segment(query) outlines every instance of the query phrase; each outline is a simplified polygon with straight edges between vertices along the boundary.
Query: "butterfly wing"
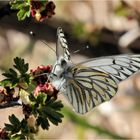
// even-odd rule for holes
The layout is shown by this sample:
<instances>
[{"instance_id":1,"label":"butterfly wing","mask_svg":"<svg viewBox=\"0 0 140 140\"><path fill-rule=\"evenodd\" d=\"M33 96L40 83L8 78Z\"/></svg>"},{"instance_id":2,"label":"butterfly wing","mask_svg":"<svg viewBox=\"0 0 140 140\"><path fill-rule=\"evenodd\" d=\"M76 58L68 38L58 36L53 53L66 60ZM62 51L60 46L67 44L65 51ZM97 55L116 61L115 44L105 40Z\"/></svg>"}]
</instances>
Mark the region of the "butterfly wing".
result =
<instances>
[{"instance_id":1,"label":"butterfly wing","mask_svg":"<svg viewBox=\"0 0 140 140\"><path fill-rule=\"evenodd\" d=\"M84 62L82 62L81 65L83 65L87 67L90 67L103 72L110 74L110 75L116 82L117 83L118 83L123 80L124 80L140 69L140 55L116 55L118 56L100 57L102 58L92 59L91 60Z\"/></svg>"},{"instance_id":2,"label":"butterfly wing","mask_svg":"<svg viewBox=\"0 0 140 140\"><path fill-rule=\"evenodd\" d=\"M65 58L66 60L70 60L70 55L68 47L67 42L65 38L65 36L63 32L61 27L58 27L57 32L57 41L56 50L57 60L61 57Z\"/></svg>"},{"instance_id":3,"label":"butterfly wing","mask_svg":"<svg viewBox=\"0 0 140 140\"><path fill-rule=\"evenodd\" d=\"M88 61L74 66L68 69L68 72L66 78L66 91L65 95L72 105L76 111L77 112L83 114L87 112L96 106L104 102L109 100L116 94L117 90L117 86L119 82L125 79L140 69L140 55L127 55L123 56L119 55L121 56L115 56L107 57L96 59L92 59Z\"/></svg>"},{"instance_id":4,"label":"butterfly wing","mask_svg":"<svg viewBox=\"0 0 140 140\"><path fill-rule=\"evenodd\" d=\"M57 61L52 71L56 75L57 79L53 78L54 83L59 83L57 84L53 84L55 85L62 91L66 91L64 94L73 106L75 110L79 113L83 114L87 112L93 108L94 107L108 100L109 100L116 94L117 90L117 86L120 81L124 80L140 69L140 55L125 55L115 56L105 57L94 59L89 60L85 62L83 62L77 65L71 66L70 61L70 56L66 39L65 38L64 34L61 28L59 27L57 31L57 36L58 38L56 51L57 57ZM60 64L58 60L62 57L67 61L65 67L66 65L65 69L61 67L61 62ZM62 76L63 74L63 77L59 77Z\"/></svg>"}]
</instances>

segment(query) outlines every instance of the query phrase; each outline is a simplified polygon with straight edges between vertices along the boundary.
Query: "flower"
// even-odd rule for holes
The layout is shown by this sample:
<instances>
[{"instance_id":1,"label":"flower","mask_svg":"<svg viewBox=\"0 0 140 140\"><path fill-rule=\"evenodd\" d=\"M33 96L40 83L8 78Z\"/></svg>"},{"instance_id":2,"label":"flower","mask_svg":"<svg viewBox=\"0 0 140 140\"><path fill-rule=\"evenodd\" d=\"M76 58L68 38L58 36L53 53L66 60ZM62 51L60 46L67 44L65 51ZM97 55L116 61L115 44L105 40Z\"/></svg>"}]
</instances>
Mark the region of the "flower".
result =
<instances>
[{"instance_id":1,"label":"flower","mask_svg":"<svg viewBox=\"0 0 140 140\"><path fill-rule=\"evenodd\" d=\"M53 94L55 90L55 89L51 83L46 82L45 84L41 84L37 86L34 92L34 95L36 96L40 95L38 94L42 92L47 93L45 94L52 96L50 95L54 95Z\"/></svg>"},{"instance_id":2,"label":"flower","mask_svg":"<svg viewBox=\"0 0 140 140\"><path fill-rule=\"evenodd\" d=\"M30 72L34 79L32 80L34 81L38 84L36 85L45 84L46 81L48 81L49 83L48 76L52 69L52 65L46 65L48 66L40 65L42 66L38 66L36 69L32 69Z\"/></svg>"},{"instance_id":3,"label":"flower","mask_svg":"<svg viewBox=\"0 0 140 140\"><path fill-rule=\"evenodd\" d=\"M26 105L30 104L29 93L22 89L20 91L20 98L22 102Z\"/></svg>"},{"instance_id":4,"label":"flower","mask_svg":"<svg viewBox=\"0 0 140 140\"><path fill-rule=\"evenodd\" d=\"M53 97L57 98L58 89L57 91L54 86L51 84L49 79L48 78L49 73L51 73L52 67L52 65L48 65L46 66L42 65L40 66L39 66L35 69L33 69L29 72L32 74L34 78L34 80L37 84L37 85L34 91L34 96L38 96L41 92L43 92L50 96L55 96Z\"/></svg>"},{"instance_id":5,"label":"flower","mask_svg":"<svg viewBox=\"0 0 140 140\"><path fill-rule=\"evenodd\" d=\"M31 69L30 73L33 75L35 75L43 73L50 73L52 69L52 65L46 65L48 66L41 65L39 66L35 69Z\"/></svg>"},{"instance_id":6,"label":"flower","mask_svg":"<svg viewBox=\"0 0 140 140\"><path fill-rule=\"evenodd\" d=\"M37 21L41 21L41 22L48 18L49 18L53 17L51 16L55 14L54 9L55 11L55 5L52 1L48 1L44 2L45 1L39 1L31 0L31 13L32 17L35 17Z\"/></svg>"}]
</instances>

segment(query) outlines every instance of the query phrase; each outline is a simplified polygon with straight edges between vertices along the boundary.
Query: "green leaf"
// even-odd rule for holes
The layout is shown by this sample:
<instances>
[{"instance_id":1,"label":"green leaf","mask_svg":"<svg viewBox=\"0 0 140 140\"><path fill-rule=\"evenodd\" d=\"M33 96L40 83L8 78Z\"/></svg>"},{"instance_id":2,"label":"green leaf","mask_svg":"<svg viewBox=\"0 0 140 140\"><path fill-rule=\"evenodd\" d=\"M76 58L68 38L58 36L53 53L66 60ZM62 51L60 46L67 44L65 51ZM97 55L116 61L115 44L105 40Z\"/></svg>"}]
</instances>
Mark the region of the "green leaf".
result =
<instances>
[{"instance_id":1,"label":"green leaf","mask_svg":"<svg viewBox=\"0 0 140 140\"><path fill-rule=\"evenodd\" d=\"M3 80L0 84L3 85L9 85L13 87L17 86L17 85L23 88L23 89L27 89L30 83L31 83L32 77L31 78L30 74L25 73L28 71L28 63L26 63L23 61L25 60L17 57L14 60L15 65L14 63L13 67L14 65L14 69L15 67L17 71L14 71L16 70L10 68L7 72L3 73L2 75L6 77L7 78ZM17 72L18 70L18 74Z\"/></svg>"},{"instance_id":2,"label":"green leaf","mask_svg":"<svg viewBox=\"0 0 140 140\"><path fill-rule=\"evenodd\" d=\"M32 81L33 80L32 77L29 76L29 85L27 91L27 92L32 93L35 89L37 87L37 83ZM33 93L32 96L34 97ZM25 78L25 80L26 80L26 79ZM27 81L28 81L28 80L27 79ZM31 100L32 100L32 99L31 98Z\"/></svg>"},{"instance_id":3,"label":"green leaf","mask_svg":"<svg viewBox=\"0 0 140 140\"><path fill-rule=\"evenodd\" d=\"M19 9L19 6L23 4L23 1L14 0L14 1L10 3L11 5L11 9Z\"/></svg>"},{"instance_id":4,"label":"green leaf","mask_svg":"<svg viewBox=\"0 0 140 140\"><path fill-rule=\"evenodd\" d=\"M22 9L26 6L24 2L20 2L20 4L19 2L16 8L18 9Z\"/></svg>"},{"instance_id":5,"label":"green leaf","mask_svg":"<svg viewBox=\"0 0 140 140\"><path fill-rule=\"evenodd\" d=\"M6 85L10 84L12 87L16 86L19 81L19 79L17 75L17 72L15 70L11 69L8 70L8 71L2 74L2 75L6 77L7 78L3 80L2 83L2 84Z\"/></svg>"},{"instance_id":6,"label":"green leaf","mask_svg":"<svg viewBox=\"0 0 140 140\"><path fill-rule=\"evenodd\" d=\"M20 131L20 121L14 116L16 115L11 115L10 117L9 115L9 120L11 124L5 124L5 127L6 131L12 131L9 133L14 134Z\"/></svg>"},{"instance_id":7,"label":"green leaf","mask_svg":"<svg viewBox=\"0 0 140 140\"><path fill-rule=\"evenodd\" d=\"M21 10L17 13L18 19L19 20L24 20L26 17L25 10L23 9Z\"/></svg>"},{"instance_id":8,"label":"green leaf","mask_svg":"<svg viewBox=\"0 0 140 140\"><path fill-rule=\"evenodd\" d=\"M33 94L29 94L29 97L30 101L35 102L36 100L35 96Z\"/></svg>"},{"instance_id":9,"label":"green leaf","mask_svg":"<svg viewBox=\"0 0 140 140\"><path fill-rule=\"evenodd\" d=\"M42 117L38 117L36 121L37 121L37 125L41 125L42 129L47 129L48 130L50 125L49 124L48 120L47 119Z\"/></svg>"},{"instance_id":10,"label":"green leaf","mask_svg":"<svg viewBox=\"0 0 140 140\"><path fill-rule=\"evenodd\" d=\"M57 101L55 102L51 103L53 104L48 105L56 110L59 110L57 111L61 110L62 106L63 108L63 105L61 101Z\"/></svg>"},{"instance_id":11,"label":"green leaf","mask_svg":"<svg viewBox=\"0 0 140 140\"><path fill-rule=\"evenodd\" d=\"M17 117L13 114L10 116L9 115L9 120L11 123L11 124L15 125L19 125L20 123L20 122Z\"/></svg>"},{"instance_id":12,"label":"green leaf","mask_svg":"<svg viewBox=\"0 0 140 140\"><path fill-rule=\"evenodd\" d=\"M13 136L11 136L10 140L25 140L27 138L23 135L21 134L17 134Z\"/></svg>"},{"instance_id":13,"label":"green leaf","mask_svg":"<svg viewBox=\"0 0 140 140\"><path fill-rule=\"evenodd\" d=\"M48 106L44 107L43 106L42 110L45 115L46 113L46 116L48 116L52 118L53 119L54 119L59 122L62 122L61 118L63 118L63 115L58 112L54 111L56 110Z\"/></svg>"},{"instance_id":14,"label":"green leaf","mask_svg":"<svg viewBox=\"0 0 140 140\"><path fill-rule=\"evenodd\" d=\"M10 79L5 79L1 81L1 85L5 86L16 87L18 82L18 79L14 78L16 79L12 79L8 78Z\"/></svg>"},{"instance_id":15,"label":"green leaf","mask_svg":"<svg viewBox=\"0 0 140 140\"><path fill-rule=\"evenodd\" d=\"M10 120L11 124L5 124L5 130L9 132L9 135L10 139L14 140L18 140L27 138L31 132L30 133L30 129L29 127L26 119L24 119L21 121L20 121L13 115L12 114L9 118L9 122ZM18 122L15 122L16 121Z\"/></svg>"},{"instance_id":16,"label":"green leaf","mask_svg":"<svg viewBox=\"0 0 140 140\"><path fill-rule=\"evenodd\" d=\"M18 20L24 20L25 18L30 16L30 1L28 0L21 1L17 0L15 0L9 4L11 4L11 9L15 9L18 10L17 17L18 15Z\"/></svg>"},{"instance_id":17,"label":"green leaf","mask_svg":"<svg viewBox=\"0 0 140 140\"><path fill-rule=\"evenodd\" d=\"M13 125L5 123L5 130L8 131L13 131L14 129Z\"/></svg>"},{"instance_id":18,"label":"green leaf","mask_svg":"<svg viewBox=\"0 0 140 140\"><path fill-rule=\"evenodd\" d=\"M21 122L21 130L23 134L28 135L30 132L29 125L28 127L27 120L23 119Z\"/></svg>"},{"instance_id":19,"label":"green leaf","mask_svg":"<svg viewBox=\"0 0 140 140\"><path fill-rule=\"evenodd\" d=\"M9 69L9 71L6 71L8 72L1 74L4 76L8 78L17 78L17 74L16 71L12 70L14 69Z\"/></svg>"},{"instance_id":20,"label":"green leaf","mask_svg":"<svg viewBox=\"0 0 140 140\"><path fill-rule=\"evenodd\" d=\"M18 18L18 20L24 20L25 18L30 16L30 11L25 12L27 11L25 9L21 9L17 14Z\"/></svg>"},{"instance_id":21,"label":"green leaf","mask_svg":"<svg viewBox=\"0 0 140 140\"><path fill-rule=\"evenodd\" d=\"M24 87L22 88L27 89L31 83L32 81L31 80L31 76L28 74L24 74L20 76L19 79L19 85L21 85L21 87Z\"/></svg>"},{"instance_id":22,"label":"green leaf","mask_svg":"<svg viewBox=\"0 0 140 140\"><path fill-rule=\"evenodd\" d=\"M58 125L59 122L58 121L54 119L49 116L48 118L51 123L55 125Z\"/></svg>"},{"instance_id":23,"label":"green leaf","mask_svg":"<svg viewBox=\"0 0 140 140\"><path fill-rule=\"evenodd\" d=\"M13 65L21 74L25 74L28 70L28 66L29 67L27 62L26 64L24 60L25 59L23 59L16 57L14 60L15 65Z\"/></svg>"},{"instance_id":24,"label":"green leaf","mask_svg":"<svg viewBox=\"0 0 140 140\"><path fill-rule=\"evenodd\" d=\"M62 103L59 100L57 103L56 99L53 98L46 102L47 97L46 94L42 93L41 92L37 98L37 101L39 105L39 107L35 109L39 110L38 111L39 117L38 115L37 123L39 126L40 124L43 129L49 129L49 120L52 124L57 125L59 125L57 124L62 122L63 115L61 113L57 112L59 108L59 111L61 107L63 107ZM56 105L60 106L57 109Z\"/></svg>"},{"instance_id":25,"label":"green leaf","mask_svg":"<svg viewBox=\"0 0 140 140\"><path fill-rule=\"evenodd\" d=\"M17 57L14 59L15 64L14 67L19 71L19 74L13 69L10 68L7 72L3 73L4 74L1 74L7 78L2 81L1 82L0 84L4 86L8 85L14 87L18 85L20 85L22 88L22 85L27 88L31 81L31 77L30 74L25 73L28 71L28 63L26 63L23 61L25 60ZM22 75L18 75L20 74Z\"/></svg>"},{"instance_id":26,"label":"green leaf","mask_svg":"<svg viewBox=\"0 0 140 140\"><path fill-rule=\"evenodd\" d=\"M6 87L4 86L10 86L11 84L11 80L7 79L3 79L5 80L0 81L0 86Z\"/></svg>"},{"instance_id":27,"label":"green leaf","mask_svg":"<svg viewBox=\"0 0 140 140\"><path fill-rule=\"evenodd\" d=\"M30 17L30 11L27 11L26 14L27 17Z\"/></svg>"},{"instance_id":28,"label":"green leaf","mask_svg":"<svg viewBox=\"0 0 140 140\"><path fill-rule=\"evenodd\" d=\"M9 71L13 77L17 77L17 72L14 70L10 68Z\"/></svg>"},{"instance_id":29,"label":"green leaf","mask_svg":"<svg viewBox=\"0 0 140 140\"><path fill-rule=\"evenodd\" d=\"M49 104L49 106L55 102L57 100L55 98L51 98L47 103L48 106Z\"/></svg>"},{"instance_id":30,"label":"green leaf","mask_svg":"<svg viewBox=\"0 0 140 140\"><path fill-rule=\"evenodd\" d=\"M40 104L44 105L47 98L47 95L43 93L41 93L37 96L37 100L36 100L38 104Z\"/></svg>"}]
</instances>

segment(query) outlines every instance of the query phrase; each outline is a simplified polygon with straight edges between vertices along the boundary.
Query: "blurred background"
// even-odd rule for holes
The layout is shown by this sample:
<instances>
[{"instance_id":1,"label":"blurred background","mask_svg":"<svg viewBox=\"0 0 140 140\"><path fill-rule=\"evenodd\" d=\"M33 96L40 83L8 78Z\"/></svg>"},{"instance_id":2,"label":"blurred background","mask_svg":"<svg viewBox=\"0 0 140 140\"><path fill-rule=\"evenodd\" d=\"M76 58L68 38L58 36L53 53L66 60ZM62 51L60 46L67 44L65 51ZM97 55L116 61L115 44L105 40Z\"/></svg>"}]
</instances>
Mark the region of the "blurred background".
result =
<instances>
[{"instance_id":1,"label":"blurred background","mask_svg":"<svg viewBox=\"0 0 140 140\"><path fill-rule=\"evenodd\" d=\"M30 65L30 69L36 68L37 66L42 65L54 64L56 59L55 54L46 44L42 43L42 40L46 41L49 45L55 49L56 45L56 30L58 26L62 27L67 39L71 53L72 61L76 63L95 57L129 53L140 53L140 1L138 0L85 0L65 1L59 0L54 2L56 6L55 14L52 18L40 23L31 18L19 22L16 17L16 13L11 13L8 15L0 17L0 73L12 66L13 58L17 56L24 58ZM78 140L85 139L89 140L94 139L116 139L125 138L136 139L140 138L139 129L140 131L140 74L139 72L123 82L119 84L119 89L115 97L111 101L104 103L85 115L79 115L75 113L61 93L59 97L65 105L65 109L63 110L64 116L63 122L57 127L52 125L49 131L44 131L40 130L38 134L38 139L59 139L57 140L69 139ZM20 108L9 108L5 110L0 110L0 124L1 128L8 119L8 114L12 114L14 112L17 116L22 117L22 113ZM7 2L0 1L0 11ZM31 31L35 32L35 36L30 36ZM90 49L82 49L88 45ZM77 53L72 53L77 50L82 50Z\"/></svg>"}]
</instances>

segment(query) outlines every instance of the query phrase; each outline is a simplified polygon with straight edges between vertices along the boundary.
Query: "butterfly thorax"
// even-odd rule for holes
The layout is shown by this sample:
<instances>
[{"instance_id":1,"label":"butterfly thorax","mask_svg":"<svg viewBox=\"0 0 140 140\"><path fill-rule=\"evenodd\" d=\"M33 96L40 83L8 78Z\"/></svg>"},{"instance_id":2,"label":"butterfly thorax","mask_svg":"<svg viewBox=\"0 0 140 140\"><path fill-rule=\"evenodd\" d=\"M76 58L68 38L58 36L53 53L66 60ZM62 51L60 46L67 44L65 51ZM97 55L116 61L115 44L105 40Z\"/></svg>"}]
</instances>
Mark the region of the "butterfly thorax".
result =
<instances>
[{"instance_id":1,"label":"butterfly thorax","mask_svg":"<svg viewBox=\"0 0 140 140\"><path fill-rule=\"evenodd\" d=\"M56 62L53 68L50 76L52 78L50 78L53 85L57 90L61 89L59 88L65 85L62 84L64 84L66 79L65 76L67 73L67 69L72 65L71 61L69 61L63 57L60 57Z\"/></svg>"}]
</instances>

